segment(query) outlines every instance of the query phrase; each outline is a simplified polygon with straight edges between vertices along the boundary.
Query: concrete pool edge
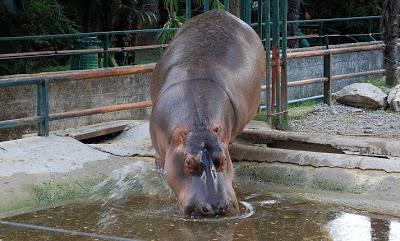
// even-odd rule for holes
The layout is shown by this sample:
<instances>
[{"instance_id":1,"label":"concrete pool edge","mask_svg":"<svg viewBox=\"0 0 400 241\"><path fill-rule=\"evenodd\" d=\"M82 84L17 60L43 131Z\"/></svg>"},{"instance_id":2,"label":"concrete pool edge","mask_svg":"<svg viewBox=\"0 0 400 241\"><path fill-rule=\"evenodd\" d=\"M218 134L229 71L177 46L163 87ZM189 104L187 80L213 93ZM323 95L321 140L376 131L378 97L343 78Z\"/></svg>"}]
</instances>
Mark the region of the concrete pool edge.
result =
<instances>
[{"instance_id":1,"label":"concrete pool edge","mask_svg":"<svg viewBox=\"0 0 400 241\"><path fill-rule=\"evenodd\" d=\"M0 142L0 167L5 169L0 176L0 217L18 212L23 212L87 198L86 192L110 175L115 170L139 160L144 160L152 162L149 138L148 133L148 122L141 122L128 130L113 142L100 144L106 151L102 151L97 144L88 145L67 137L31 137L7 143ZM275 154L291 156L287 162L270 162L256 159L261 157L272 156L268 151L257 153L256 158L247 153L247 157L238 157L232 152L238 183L250 181L255 185L260 183L260 191L270 190L271 193L280 193L302 199L337 204L379 213L400 216L400 204L397 204L400 199L400 176L396 162L390 169L370 166L365 170L349 163L330 162L317 165L302 162L296 159L294 153L301 153L301 151L296 152L270 148ZM36 144L29 151L22 155L18 152L12 153L20 145L25 142ZM86 157L76 164L71 152L85 153ZM66 162L63 171L51 166L59 161ZM33 168L28 170L23 164L41 165L42 169ZM379 163L385 163L392 160L378 158ZM118 155L108 152L115 151L115 147L119 147ZM46 156L46 151L53 148L51 156ZM331 158L338 154L326 153L325 156ZM41 173L28 173L40 169ZM262 147L256 146L254 150L259 151ZM41 160L37 163L32 156ZM140 157L144 152L147 157ZM61 152L56 148L62 148Z\"/></svg>"}]
</instances>

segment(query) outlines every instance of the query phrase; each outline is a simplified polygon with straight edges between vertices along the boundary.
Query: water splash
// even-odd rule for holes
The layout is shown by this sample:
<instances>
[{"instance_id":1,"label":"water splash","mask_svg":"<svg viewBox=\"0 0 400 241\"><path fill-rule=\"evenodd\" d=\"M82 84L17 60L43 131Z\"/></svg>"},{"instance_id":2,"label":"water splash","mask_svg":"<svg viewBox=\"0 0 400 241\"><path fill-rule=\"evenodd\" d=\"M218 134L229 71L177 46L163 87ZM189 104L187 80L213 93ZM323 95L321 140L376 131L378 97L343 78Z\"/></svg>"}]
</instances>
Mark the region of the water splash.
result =
<instances>
[{"instance_id":1,"label":"water splash","mask_svg":"<svg viewBox=\"0 0 400 241\"><path fill-rule=\"evenodd\" d=\"M93 194L90 199L101 203L102 210L101 211L98 223L100 230L102 230L114 224L118 223L119 216L121 215L122 210L126 209L125 204L129 200L129 196L136 194L167 197L167 200L172 198L173 196L171 191L164 181L163 181L155 167L154 163L150 161L136 161L131 164L125 166L112 172L111 175L102 182L95 186L92 192Z\"/></svg>"}]
</instances>

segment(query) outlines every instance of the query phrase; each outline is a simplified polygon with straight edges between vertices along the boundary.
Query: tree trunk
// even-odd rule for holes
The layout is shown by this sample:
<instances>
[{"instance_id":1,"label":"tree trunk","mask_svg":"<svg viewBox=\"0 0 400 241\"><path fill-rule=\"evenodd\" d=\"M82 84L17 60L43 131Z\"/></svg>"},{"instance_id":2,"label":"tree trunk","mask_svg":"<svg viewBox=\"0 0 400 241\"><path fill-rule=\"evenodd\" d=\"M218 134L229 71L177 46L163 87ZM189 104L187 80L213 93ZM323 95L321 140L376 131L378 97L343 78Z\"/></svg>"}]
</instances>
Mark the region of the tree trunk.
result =
<instances>
[{"instance_id":1,"label":"tree trunk","mask_svg":"<svg viewBox=\"0 0 400 241\"><path fill-rule=\"evenodd\" d=\"M382 14L381 24L382 30L383 40L385 44L384 55L384 62L386 81L386 85L390 87L396 85L396 79L397 57L397 41L399 29L399 20L398 15L399 9L399 5L397 0L381 0Z\"/></svg>"}]
</instances>

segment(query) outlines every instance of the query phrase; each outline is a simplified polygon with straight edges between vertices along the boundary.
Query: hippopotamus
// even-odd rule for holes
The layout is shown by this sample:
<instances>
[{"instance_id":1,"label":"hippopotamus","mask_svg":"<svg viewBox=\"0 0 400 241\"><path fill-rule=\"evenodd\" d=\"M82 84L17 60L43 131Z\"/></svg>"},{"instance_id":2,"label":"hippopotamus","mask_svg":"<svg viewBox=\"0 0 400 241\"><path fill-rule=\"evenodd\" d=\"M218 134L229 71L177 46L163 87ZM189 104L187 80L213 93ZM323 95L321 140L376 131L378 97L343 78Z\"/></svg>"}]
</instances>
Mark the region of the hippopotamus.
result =
<instances>
[{"instance_id":1,"label":"hippopotamus","mask_svg":"<svg viewBox=\"0 0 400 241\"><path fill-rule=\"evenodd\" d=\"M227 147L240 133L256 114L260 105L261 82L265 75L265 56L262 42L254 30L244 22L226 11L212 10L188 20L177 32L164 53L154 68L150 88L150 93L153 106L150 118L150 131L152 144L156 152L155 158L156 164L165 180L177 197L179 208L184 215L200 216L237 214L239 208L235 192L233 188L234 168Z\"/></svg>"}]
</instances>

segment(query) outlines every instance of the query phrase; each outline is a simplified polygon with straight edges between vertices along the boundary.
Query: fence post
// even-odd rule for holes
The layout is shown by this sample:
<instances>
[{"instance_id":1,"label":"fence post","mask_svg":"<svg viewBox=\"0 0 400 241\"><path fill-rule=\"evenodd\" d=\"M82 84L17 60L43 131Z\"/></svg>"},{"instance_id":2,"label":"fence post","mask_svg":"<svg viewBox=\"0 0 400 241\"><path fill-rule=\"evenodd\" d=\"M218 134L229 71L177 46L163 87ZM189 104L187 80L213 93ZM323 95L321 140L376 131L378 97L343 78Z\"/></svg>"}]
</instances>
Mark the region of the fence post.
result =
<instances>
[{"instance_id":1,"label":"fence post","mask_svg":"<svg viewBox=\"0 0 400 241\"><path fill-rule=\"evenodd\" d=\"M48 136L49 134L49 112L48 91L48 80L41 80L37 85L37 116L38 116L42 117L38 123L38 135L41 136Z\"/></svg>"},{"instance_id":2,"label":"fence post","mask_svg":"<svg viewBox=\"0 0 400 241\"><path fill-rule=\"evenodd\" d=\"M109 57L108 50L109 36L107 33L104 37L103 46L103 67L105 68L109 67Z\"/></svg>"},{"instance_id":3,"label":"fence post","mask_svg":"<svg viewBox=\"0 0 400 241\"><path fill-rule=\"evenodd\" d=\"M328 78L327 79L324 83L324 88L323 86L324 92L324 103L328 104L326 105L331 105L332 96L331 85L331 76L332 78L331 71L331 53L327 54L329 55L324 55L324 63L323 61L324 67L324 77Z\"/></svg>"},{"instance_id":4,"label":"fence post","mask_svg":"<svg viewBox=\"0 0 400 241\"><path fill-rule=\"evenodd\" d=\"M262 12L263 0L259 0L258 2L257 13L257 30L261 39L263 38L262 31L263 33L262 29L263 31L262 22L263 22L262 19Z\"/></svg>"},{"instance_id":5,"label":"fence post","mask_svg":"<svg viewBox=\"0 0 400 241\"><path fill-rule=\"evenodd\" d=\"M224 10L229 12L229 7L230 1L228 0L224 0Z\"/></svg>"},{"instance_id":6,"label":"fence post","mask_svg":"<svg viewBox=\"0 0 400 241\"><path fill-rule=\"evenodd\" d=\"M323 37L324 33L323 28L324 30L324 22L320 22L319 25L319 37L320 45L324 44L323 43L324 38Z\"/></svg>"},{"instance_id":7,"label":"fence post","mask_svg":"<svg viewBox=\"0 0 400 241\"><path fill-rule=\"evenodd\" d=\"M272 60L273 64L272 73L272 98L271 105L273 109L276 103L276 107L275 109L276 113L273 125L279 129L280 120L281 104L281 82L280 49L280 37L279 6L279 0L273 0L272 9L273 17L272 40Z\"/></svg>"},{"instance_id":8,"label":"fence post","mask_svg":"<svg viewBox=\"0 0 400 241\"><path fill-rule=\"evenodd\" d=\"M188 21L191 17L191 0L186 0L186 18Z\"/></svg>"},{"instance_id":9,"label":"fence post","mask_svg":"<svg viewBox=\"0 0 400 241\"><path fill-rule=\"evenodd\" d=\"M270 31L270 0L265 0L264 3L265 26L264 30L264 34L265 42L264 42L266 54L266 88L265 92L266 104L266 115L267 113L266 122L270 125L268 126L272 126L272 118L271 95L272 97L271 90L271 60Z\"/></svg>"},{"instance_id":10,"label":"fence post","mask_svg":"<svg viewBox=\"0 0 400 241\"><path fill-rule=\"evenodd\" d=\"M209 0L205 0L203 1L204 5L204 12L209 11Z\"/></svg>"},{"instance_id":11,"label":"fence post","mask_svg":"<svg viewBox=\"0 0 400 241\"><path fill-rule=\"evenodd\" d=\"M280 127L282 128L286 127L288 119L287 107L288 103L288 86L287 81L288 83L287 72L287 4L288 0L282 0L281 3L281 19L282 29L281 28L282 41L281 46L282 50L282 54L281 59L282 57L281 66L281 110L282 114L280 120Z\"/></svg>"}]
</instances>

